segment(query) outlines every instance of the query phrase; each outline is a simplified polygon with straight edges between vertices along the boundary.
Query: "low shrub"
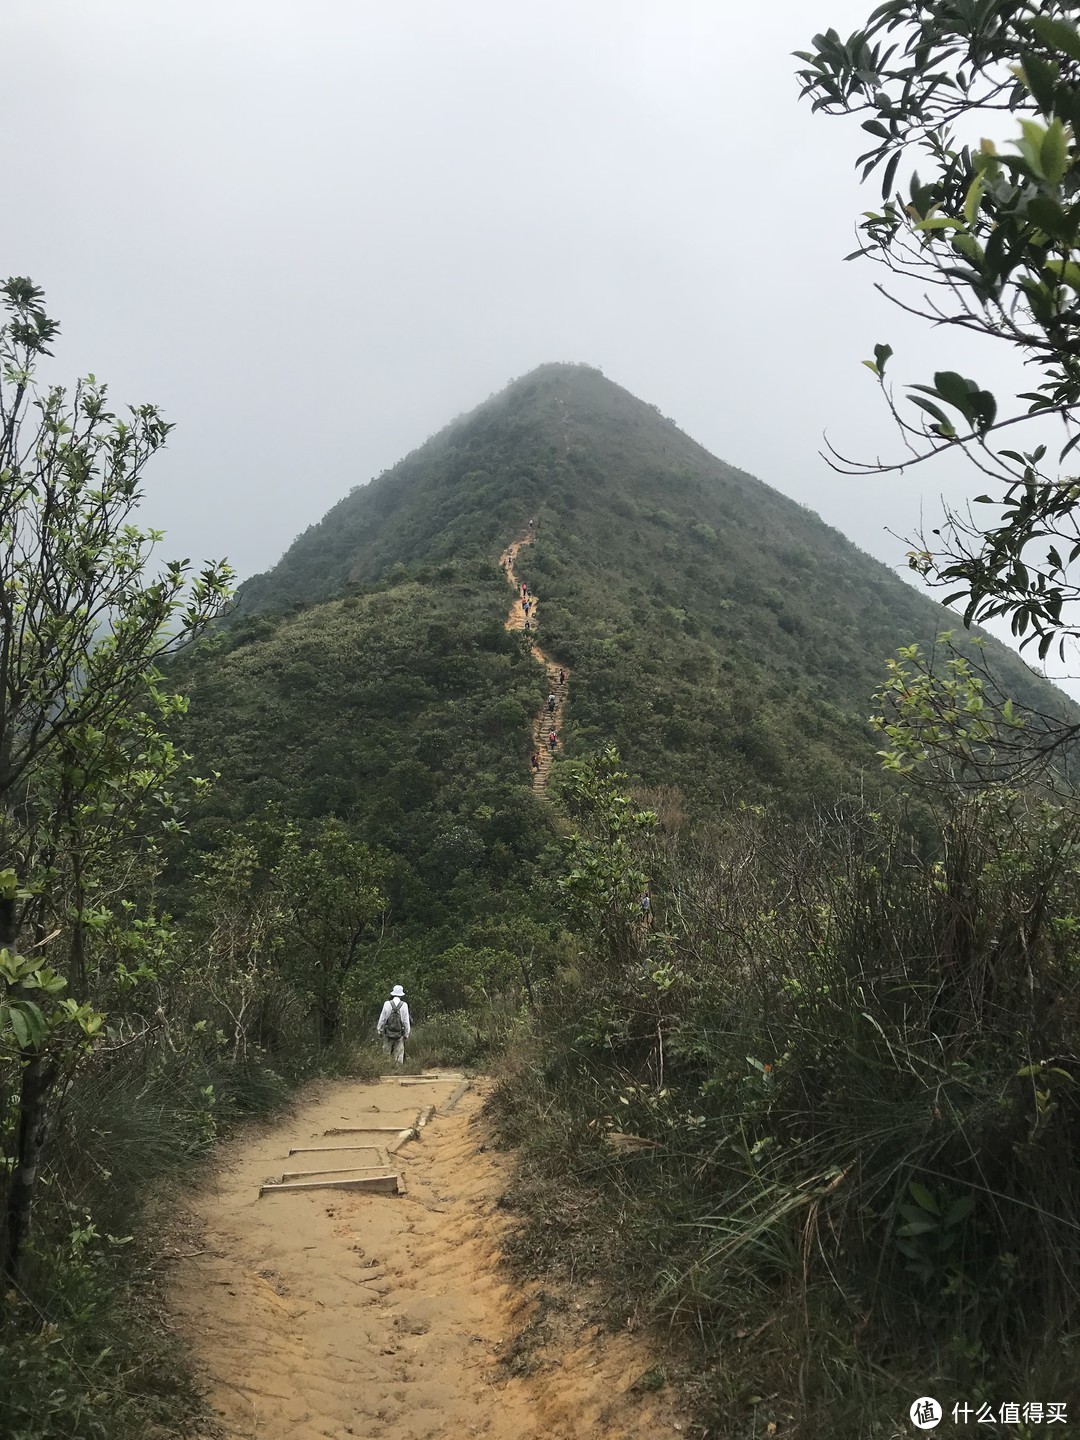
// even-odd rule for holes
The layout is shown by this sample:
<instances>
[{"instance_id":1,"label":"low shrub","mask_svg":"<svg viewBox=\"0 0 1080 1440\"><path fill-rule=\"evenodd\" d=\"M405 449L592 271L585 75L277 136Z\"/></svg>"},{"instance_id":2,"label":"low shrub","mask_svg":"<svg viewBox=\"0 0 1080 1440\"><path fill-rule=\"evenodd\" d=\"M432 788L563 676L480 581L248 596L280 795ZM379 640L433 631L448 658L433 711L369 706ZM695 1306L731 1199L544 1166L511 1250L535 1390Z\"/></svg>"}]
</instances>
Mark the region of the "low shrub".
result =
<instances>
[{"instance_id":1,"label":"low shrub","mask_svg":"<svg viewBox=\"0 0 1080 1440\"><path fill-rule=\"evenodd\" d=\"M517 1010L489 1004L474 1011L457 1011L431 1015L415 1026L406 1047L408 1061L418 1069L457 1066L474 1067L485 1064L503 1050L519 1021Z\"/></svg>"}]
</instances>

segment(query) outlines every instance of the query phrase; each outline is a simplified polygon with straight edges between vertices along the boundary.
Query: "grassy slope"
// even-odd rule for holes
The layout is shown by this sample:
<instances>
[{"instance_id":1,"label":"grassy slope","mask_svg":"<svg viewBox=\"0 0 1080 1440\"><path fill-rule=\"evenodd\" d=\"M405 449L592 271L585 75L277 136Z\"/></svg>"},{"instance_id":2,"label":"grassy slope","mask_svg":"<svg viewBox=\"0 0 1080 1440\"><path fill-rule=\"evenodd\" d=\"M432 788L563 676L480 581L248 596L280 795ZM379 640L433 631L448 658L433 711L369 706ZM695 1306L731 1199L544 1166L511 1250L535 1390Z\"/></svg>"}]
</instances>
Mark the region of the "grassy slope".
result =
<instances>
[{"instance_id":1,"label":"grassy slope","mask_svg":"<svg viewBox=\"0 0 1080 1440\"><path fill-rule=\"evenodd\" d=\"M347 596L278 621L260 638L219 636L215 653L191 656L181 679L191 695L189 743L202 767L221 774L196 823L200 844L271 803L304 820L333 813L398 858L393 880L394 922L427 932L507 912L529 888L532 865L547 833L547 823L527 783L528 720L542 699L542 673L502 627L506 585L493 573L480 580L447 570L441 578L401 583L378 593Z\"/></svg>"}]
</instances>

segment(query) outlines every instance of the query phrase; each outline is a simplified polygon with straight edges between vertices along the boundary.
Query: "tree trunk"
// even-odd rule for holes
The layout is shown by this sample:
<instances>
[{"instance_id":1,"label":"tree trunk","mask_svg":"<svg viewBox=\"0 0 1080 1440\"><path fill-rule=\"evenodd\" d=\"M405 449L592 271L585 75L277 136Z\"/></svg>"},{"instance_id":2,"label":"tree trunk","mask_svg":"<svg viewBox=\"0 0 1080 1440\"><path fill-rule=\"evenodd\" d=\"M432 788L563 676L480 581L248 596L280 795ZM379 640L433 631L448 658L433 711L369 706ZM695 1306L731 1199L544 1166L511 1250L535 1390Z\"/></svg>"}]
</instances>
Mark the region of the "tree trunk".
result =
<instances>
[{"instance_id":1,"label":"tree trunk","mask_svg":"<svg viewBox=\"0 0 1080 1440\"><path fill-rule=\"evenodd\" d=\"M6 1291L18 1283L23 1251L30 1232L33 1203L45 1138L47 1099L57 1075L56 1065L35 1049L25 1048L20 1053L21 1069L16 1145L9 1182L2 1240L2 1289ZM15 899L1 899L0 904L0 948L15 952L20 926L19 908Z\"/></svg>"},{"instance_id":2,"label":"tree trunk","mask_svg":"<svg viewBox=\"0 0 1080 1440\"><path fill-rule=\"evenodd\" d=\"M326 1048L332 1045L336 1038L340 1028L340 1004L333 1001L327 1000L320 1004L318 1013L321 1047Z\"/></svg>"},{"instance_id":3,"label":"tree trunk","mask_svg":"<svg viewBox=\"0 0 1080 1440\"><path fill-rule=\"evenodd\" d=\"M14 898L1 898L0 903L0 949L6 949L14 953L16 948L19 929L18 903Z\"/></svg>"},{"instance_id":4,"label":"tree trunk","mask_svg":"<svg viewBox=\"0 0 1080 1440\"><path fill-rule=\"evenodd\" d=\"M77 835L70 836L73 876L73 896L76 919L72 928L71 953L72 963L78 988L78 999L85 999L87 992L86 949L85 943L86 933L86 926L83 918L86 900L86 896L82 869L82 854Z\"/></svg>"},{"instance_id":5,"label":"tree trunk","mask_svg":"<svg viewBox=\"0 0 1080 1440\"><path fill-rule=\"evenodd\" d=\"M534 1008L534 999L531 981L530 969L524 958L519 955L519 963L528 1004L530 1009Z\"/></svg>"},{"instance_id":6,"label":"tree trunk","mask_svg":"<svg viewBox=\"0 0 1080 1440\"><path fill-rule=\"evenodd\" d=\"M31 1230L32 1209L45 1139L47 1100L57 1074L57 1066L44 1055L33 1050L23 1050L18 1131L14 1165L9 1185L3 1252L3 1280L5 1289L17 1285L23 1252Z\"/></svg>"}]
</instances>

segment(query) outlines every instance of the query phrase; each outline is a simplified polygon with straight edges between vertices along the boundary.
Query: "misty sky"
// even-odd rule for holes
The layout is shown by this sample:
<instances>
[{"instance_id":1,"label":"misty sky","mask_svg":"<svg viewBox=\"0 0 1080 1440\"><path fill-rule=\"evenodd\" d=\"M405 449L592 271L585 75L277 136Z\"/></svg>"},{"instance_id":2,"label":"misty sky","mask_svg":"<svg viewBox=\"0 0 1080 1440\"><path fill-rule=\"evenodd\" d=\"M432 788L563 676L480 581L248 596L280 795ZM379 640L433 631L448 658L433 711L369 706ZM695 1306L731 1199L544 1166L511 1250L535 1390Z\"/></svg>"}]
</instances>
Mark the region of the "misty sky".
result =
<instances>
[{"instance_id":1,"label":"misty sky","mask_svg":"<svg viewBox=\"0 0 1080 1440\"><path fill-rule=\"evenodd\" d=\"M979 486L963 467L914 470L887 480L838 478L817 455L823 432L860 457L899 452L864 359L880 339L894 343L896 379L917 381L948 364L993 385L1008 358L933 336L876 297L868 263L843 264L859 213L877 198L853 176L862 136L854 122L816 117L798 95L791 52L830 24L846 34L866 18L875 0L594 0L530 5L483 0L8 0L4 8L8 134L2 268L40 283L64 331L56 359L65 378L91 370L110 384L114 401L156 400L179 427L148 477L145 520L168 531L168 555L229 557L242 576L272 565L293 538L351 488L386 468L456 415L545 360L586 361L659 408L709 449L817 511L868 551L897 566L906 548L885 529L906 533Z\"/></svg>"}]
</instances>

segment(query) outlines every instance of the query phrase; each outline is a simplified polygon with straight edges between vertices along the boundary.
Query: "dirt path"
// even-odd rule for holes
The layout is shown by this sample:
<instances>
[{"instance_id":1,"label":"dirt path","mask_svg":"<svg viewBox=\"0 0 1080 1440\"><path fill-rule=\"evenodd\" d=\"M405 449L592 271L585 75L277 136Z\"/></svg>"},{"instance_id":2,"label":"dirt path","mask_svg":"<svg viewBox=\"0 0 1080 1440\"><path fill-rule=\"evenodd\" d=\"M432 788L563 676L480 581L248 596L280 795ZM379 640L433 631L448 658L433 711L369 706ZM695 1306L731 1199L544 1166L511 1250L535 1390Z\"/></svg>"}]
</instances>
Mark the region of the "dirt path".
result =
<instances>
[{"instance_id":1,"label":"dirt path","mask_svg":"<svg viewBox=\"0 0 1080 1440\"><path fill-rule=\"evenodd\" d=\"M342 1126L408 1125L422 1102L444 1105L455 1087L452 1081L413 1088L384 1083L327 1082L289 1120L239 1142L192 1202L200 1238L177 1264L173 1308L202 1365L210 1400L227 1435L262 1440L455 1440L476 1435L498 1440L574 1440L592 1436L644 1440L685 1428L664 1396L628 1389L654 1362L636 1336L607 1334L586 1320L586 1291L571 1292L559 1312L559 1328L540 1350L523 1357L518 1336L539 1310L539 1292L510 1283L497 1267L500 1236L510 1220L500 1205L511 1161L491 1149L478 1114L486 1086L480 1081L450 1114L440 1114L395 1156L406 1178L407 1194L390 1195L321 1190L258 1195L260 1184L303 1157L287 1158L293 1146L343 1143L324 1132ZM513 1375L503 1360L515 1358L530 1374Z\"/></svg>"},{"instance_id":2,"label":"dirt path","mask_svg":"<svg viewBox=\"0 0 1080 1440\"><path fill-rule=\"evenodd\" d=\"M534 788L544 790L554 757L547 741L552 728L561 739L562 719L569 687L570 671L554 662L544 653L536 639L532 637L531 642L532 652L544 667L551 693L557 698L554 713L549 712L546 700L542 703L533 722L532 732L533 748L539 756L540 768L532 772ZM507 548L500 557L500 563L515 594L506 623L507 630L523 631L525 623L524 603L521 596L521 582L513 566L520 548L535 541L535 525ZM533 597L530 607L530 638L536 631L539 602ZM560 673L566 677L561 682Z\"/></svg>"}]
</instances>

